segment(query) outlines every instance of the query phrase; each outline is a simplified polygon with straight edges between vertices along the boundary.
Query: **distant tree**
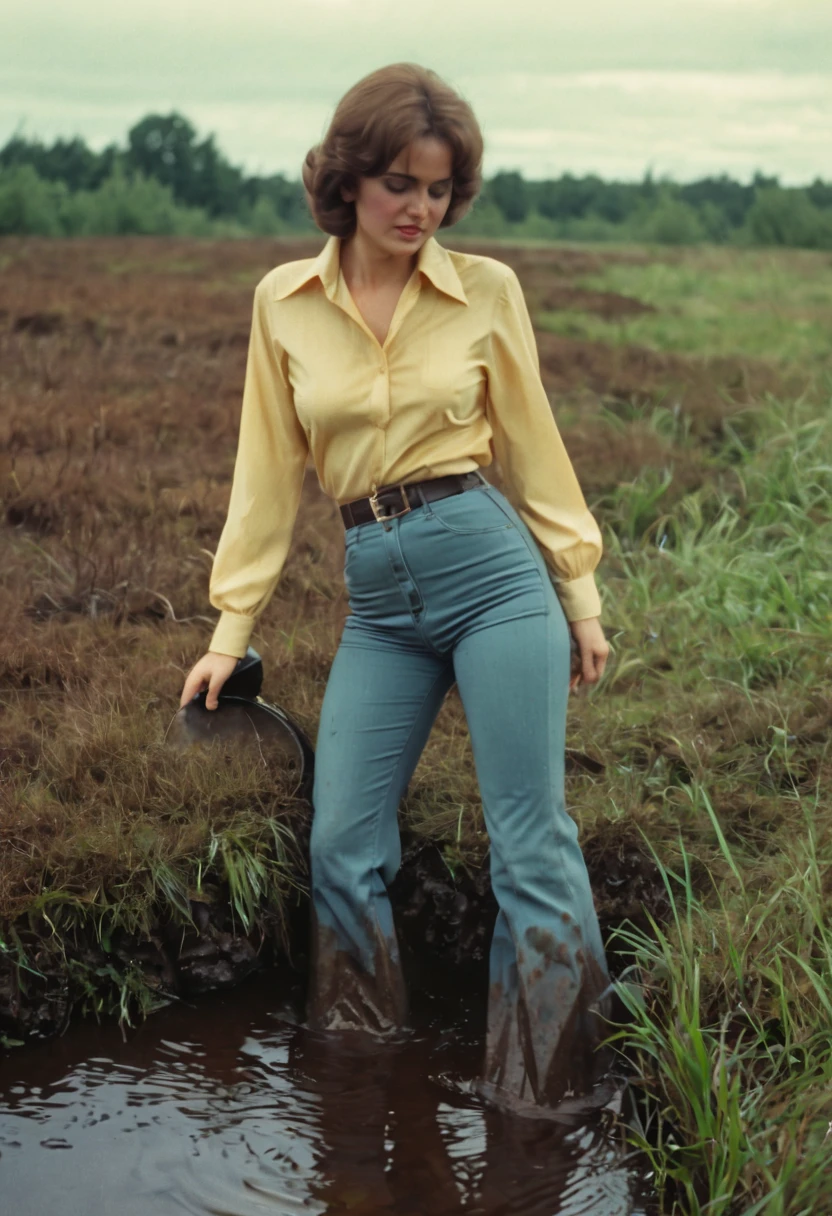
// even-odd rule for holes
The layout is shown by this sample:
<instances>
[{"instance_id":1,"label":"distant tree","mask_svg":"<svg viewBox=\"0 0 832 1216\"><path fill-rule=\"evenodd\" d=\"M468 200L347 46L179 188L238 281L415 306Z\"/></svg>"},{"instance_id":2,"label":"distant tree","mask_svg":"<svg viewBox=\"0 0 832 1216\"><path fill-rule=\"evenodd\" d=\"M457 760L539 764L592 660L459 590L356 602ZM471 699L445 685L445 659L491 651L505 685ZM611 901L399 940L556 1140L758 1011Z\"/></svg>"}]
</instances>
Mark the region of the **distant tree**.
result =
<instances>
[{"instance_id":1,"label":"distant tree","mask_svg":"<svg viewBox=\"0 0 832 1216\"><path fill-rule=\"evenodd\" d=\"M99 155L88 148L84 141L77 137L70 140L57 139L42 159L38 169L41 176L51 180L59 180L64 182L70 190L94 189L112 173L118 150L112 145Z\"/></svg>"},{"instance_id":2,"label":"distant tree","mask_svg":"<svg viewBox=\"0 0 832 1216\"><path fill-rule=\"evenodd\" d=\"M615 223L621 223L628 219L637 209L641 201L640 194L640 183L632 184L613 181L609 183L605 183L594 201L592 210L601 217Z\"/></svg>"},{"instance_id":3,"label":"distant tree","mask_svg":"<svg viewBox=\"0 0 832 1216\"><path fill-rule=\"evenodd\" d=\"M647 169L640 185L640 195L643 200L651 201L659 198L662 190L662 185L654 179L652 169Z\"/></svg>"},{"instance_id":4,"label":"distant tree","mask_svg":"<svg viewBox=\"0 0 832 1216\"><path fill-rule=\"evenodd\" d=\"M753 203L755 195L755 188L752 184L746 186L724 174L717 177L707 177L678 186L678 195L681 200L698 208L708 203L720 210L731 227L740 227L744 222L748 211Z\"/></svg>"},{"instance_id":5,"label":"distant tree","mask_svg":"<svg viewBox=\"0 0 832 1216\"><path fill-rule=\"evenodd\" d=\"M806 190L806 195L815 206L819 208L832 208L832 183L826 183L817 177Z\"/></svg>"},{"instance_id":6,"label":"distant tree","mask_svg":"<svg viewBox=\"0 0 832 1216\"><path fill-rule=\"evenodd\" d=\"M593 211L598 198L605 185L601 179L592 175L579 178L567 173L555 180L547 180L538 184L536 192L536 206L540 214L548 218L558 220L583 217Z\"/></svg>"},{"instance_id":7,"label":"distant tree","mask_svg":"<svg viewBox=\"0 0 832 1216\"><path fill-rule=\"evenodd\" d=\"M187 196L183 196L182 201L189 205L203 207L212 215L236 215L242 201L243 174L241 170L231 165L215 145L213 134L194 147L192 162L192 175Z\"/></svg>"},{"instance_id":8,"label":"distant tree","mask_svg":"<svg viewBox=\"0 0 832 1216\"><path fill-rule=\"evenodd\" d=\"M49 182L40 177L32 165L18 163L9 168L0 169L0 235L15 234L61 235L62 231L59 214L62 195L66 188L60 183Z\"/></svg>"},{"instance_id":9,"label":"distant tree","mask_svg":"<svg viewBox=\"0 0 832 1216\"><path fill-rule=\"evenodd\" d=\"M37 140L29 140L18 134L14 134L0 151L0 168L30 165L41 179L48 181L63 181L70 190L95 188L111 173L119 154L114 144L109 146L100 153L95 153L78 137L68 140L57 139L50 148Z\"/></svg>"},{"instance_id":10,"label":"distant tree","mask_svg":"<svg viewBox=\"0 0 832 1216\"><path fill-rule=\"evenodd\" d=\"M254 234L263 236L282 235L286 230L286 226L280 217L272 201L264 195L260 195L255 202L247 216L247 226Z\"/></svg>"},{"instance_id":11,"label":"distant tree","mask_svg":"<svg viewBox=\"0 0 832 1216\"><path fill-rule=\"evenodd\" d=\"M706 234L696 210L689 204L673 196L668 192L662 196L658 203L649 210L641 231L644 239L662 244L675 245L693 244L702 240Z\"/></svg>"},{"instance_id":12,"label":"distant tree","mask_svg":"<svg viewBox=\"0 0 832 1216\"><path fill-rule=\"evenodd\" d=\"M748 234L755 243L763 245L778 245L811 248L832 249L832 212L818 207L812 202L804 190L766 187L757 190L754 204L749 212L747 223Z\"/></svg>"},{"instance_id":13,"label":"distant tree","mask_svg":"<svg viewBox=\"0 0 832 1216\"><path fill-rule=\"evenodd\" d=\"M135 234L158 235L210 235L213 230L212 222L201 209L185 207L174 200L171 189L151 177L117 166L112 175L95 191L81 191L70 196L63 209L65 230L74 235L118 235Z\"/></svg>"},{"instance_id":14,"label":"distant tree","mask_svg":"<svg viewBox=\"0 0 832 1216\"><path fill-rule=\"evenodd\" d=\"M728 242L736 228L732 225L728 216L722 207L713 201L706 199L696 209L704 234L705 239L713 243L722 244Z\"/></svg>"},{"instance_id":15,"label":"distant tree","mask_svg":"<svg viewBox=\"0 0 832 1216\"><path fill-rule=\"evenodd\" d=\"M190 192L193 180L196 131L190 122L180 114L173 112L165 116L154 114L148 115L132 127L128 134L127 164L132 168L170 188L175 198L184 200Z\"/></svg>"},{"instance_id":16,"label":"distant tree","mask_svg":"<svg viewBox=\"0 0 832 1216\"><path fill-rule=\"evenodd\" d=\"M494 202L490 201L485 191L477 199L471 209L454 228L454 232L458 232L461 236L472 236L490 238L498 238L506 234L507 222L504 215Z\"/></svg>"},{"instance_id":17,"label":"distant tree","mask_svg":"<svg viewBox=\"0 0 832 1216\"><path fill-rule=\"evenodd\" d=\"M313 227L306 202L301 181L289 181L283 174L278 173L270 176L252 176L245 179L241 187L242 196L248 205L254 206L260 197L265 198L273 207L276 213L285 224L297 227Z\"/></svg>"},{"instance_id":18,"label":"distant tree","mask_svg":"<svg viewBox=\"0 0 832 1216\"><path fill-rule=\"evenodd\" d=\"M488 200L495 204L508 222L513 223L522 222L528 214L530 207L530 201L525 181L520 172L499 172L490 179L487 192Z\"/></svg>"},{"instance_id":19,"label":"distant tree","mask_svg":"<svg viewBox=\"0 0 832 1216\"><path fill-rule=\"evenodd\" d=\"M129 167L170 188L176 201L187 206L204 208L210 215L234 215L242 202L242 172L230 164L216 146L212 135L198 143L195 129L188 120L176 112L166 115L150 114L132 127L128 134L127 162Z\"/></svg>"}]
</instances>

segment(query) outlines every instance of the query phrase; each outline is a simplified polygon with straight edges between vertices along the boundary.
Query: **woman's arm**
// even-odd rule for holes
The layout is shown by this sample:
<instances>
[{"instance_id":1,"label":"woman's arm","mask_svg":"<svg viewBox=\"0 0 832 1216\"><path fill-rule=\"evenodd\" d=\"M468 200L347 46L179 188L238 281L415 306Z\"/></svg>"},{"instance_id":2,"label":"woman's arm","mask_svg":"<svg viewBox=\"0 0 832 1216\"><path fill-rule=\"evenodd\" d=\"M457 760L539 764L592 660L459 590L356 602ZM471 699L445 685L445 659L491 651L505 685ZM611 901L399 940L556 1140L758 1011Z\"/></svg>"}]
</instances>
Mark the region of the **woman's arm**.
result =
<instances>
[{"instance_id":1,"label":"woman's arm","mask_svg":"<svg viewBox=\"0 0 832 1216\"><path fill-rule=\"evenodd\" d=\"M505 478L507 492L541 548L569 624L600 616L600 600L593 575L603 550L600 530L586 503L561 437L540 376L538 355L532 325L520 284L515 272L506 266L506 276L495 307L488 372L487 414L493 433L494 450Z\"/></svg>"},{"instance_id":2,"label":"woman's arm","mask_svg":"<svg viewBox=\"0 0 832 1216\"><path fill-rule=\"evenodd\" d=\"M308 451L307 438L296 415L286 365L286 354L271 335L268 313L270 276L256 287L237 450L227 518L214 557L209 588L210 603L221 612L208 650L240 658L245 655L255 623L274 592L288 552L299 503Z\"/></svg>"}]
</instances>

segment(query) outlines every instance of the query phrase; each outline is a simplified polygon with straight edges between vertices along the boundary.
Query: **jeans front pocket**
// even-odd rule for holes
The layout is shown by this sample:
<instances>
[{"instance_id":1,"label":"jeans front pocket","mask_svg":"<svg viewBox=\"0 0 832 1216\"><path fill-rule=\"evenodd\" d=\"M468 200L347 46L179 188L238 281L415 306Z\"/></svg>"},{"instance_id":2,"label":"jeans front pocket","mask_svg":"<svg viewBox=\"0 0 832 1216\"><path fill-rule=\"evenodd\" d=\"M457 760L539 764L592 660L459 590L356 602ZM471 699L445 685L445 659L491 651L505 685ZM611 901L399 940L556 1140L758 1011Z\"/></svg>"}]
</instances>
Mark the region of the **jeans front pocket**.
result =
<instances>
[{"instance_id":1,"label":"jeans front pocket","mask_svg":"<svg viewBox=\"0 0 832 1216\"><path fill-rule=\"evenodd\" d=\"M537 567L542 580L547 586L551 586L551 578L541 549L532 532L515 508L503 494L493 486L489 486L487 492L494 506L511 525L522 539Z\"/></svg>"},{"instance_id":2,"label":"jeans front pocket","mask_svg":"<svg viewBox=\"0 0 832 1216\"><path fill-rule=\"evenodd\" d=\"M514 527L513 522L501 511L488 492L488 487L483 485L428 503L427 514L444 530L460 535L469 535L474 536L492 532L503 531Z\"/></svg>"}]
</instances>

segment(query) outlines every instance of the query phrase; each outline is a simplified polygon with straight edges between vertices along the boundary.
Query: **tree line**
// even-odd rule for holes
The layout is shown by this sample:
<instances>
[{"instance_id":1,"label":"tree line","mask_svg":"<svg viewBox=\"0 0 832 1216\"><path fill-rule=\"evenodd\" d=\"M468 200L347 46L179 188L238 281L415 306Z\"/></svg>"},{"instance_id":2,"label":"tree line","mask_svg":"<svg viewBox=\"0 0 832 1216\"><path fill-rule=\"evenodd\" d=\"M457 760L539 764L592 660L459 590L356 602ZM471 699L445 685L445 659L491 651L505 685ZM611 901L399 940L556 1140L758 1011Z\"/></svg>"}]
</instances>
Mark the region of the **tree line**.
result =
<instances>
[{"instance_id":1,"label":"tree line","mask_svg":"<svg viewBox=\"0 0 832 1216\"><path fill-rule=\"evenodd\" d=\"M15 133L0 151L0 234L34 234L62 236L145 233L200 236L285 235L315 232L300 182L281 174L249 175L228 160L211 135L201 138L186 116L149 114L130 128L124 148L113 143L97 153L78 137L49 144ZM746 185L723 173L683 184L646 174L639 182L608 181L594 174L528 181L519 172L503 171L489 177L472 211L454 230L464 235L498 238L639 241L673 244L698 243L772 245L832 249L832 185L819 177L804 187L787 187L759 171Z\"/></svg>"}]
</instances>

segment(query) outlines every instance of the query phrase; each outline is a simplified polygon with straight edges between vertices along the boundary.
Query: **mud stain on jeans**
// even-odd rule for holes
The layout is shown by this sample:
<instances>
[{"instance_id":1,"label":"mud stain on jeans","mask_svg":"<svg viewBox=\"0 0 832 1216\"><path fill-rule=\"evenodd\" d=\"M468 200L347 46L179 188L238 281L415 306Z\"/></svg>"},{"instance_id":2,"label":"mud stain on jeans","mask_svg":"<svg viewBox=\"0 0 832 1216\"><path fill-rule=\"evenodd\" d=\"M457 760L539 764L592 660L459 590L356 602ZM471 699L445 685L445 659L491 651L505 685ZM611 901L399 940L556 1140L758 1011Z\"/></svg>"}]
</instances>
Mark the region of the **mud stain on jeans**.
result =
<instances>
[{"instance_id":1,"label":"mud stain on jeans","mask_svg":"<svg viewBox=\"0 0 832 1216\"><path fill-rule=\"evenodd\" d=\"M380 1035L390 1034L405 1025L408 1011L407 995L396 941L386 939L377 927L368 923L366 929L367 939L375 942L373 969L369 970L350 952L343 948L334 929L319 923L313 915L309 986L307 1001L307 1026L322 1030L361 1030Z\"/></svg>"},{"instance_id":2,"label":"mud stain on jeans","mask_svg":"<svg viewBox=\"0 0 832 1216\"><path fill-rule=\"evenodd\" d=\"M484 1076L485 1090L495 1100L514 1109L527 1105L574 1111L604 1104L611 1058L609 1051L598 1046L609 1030L605 1019L610 1016L612 996L609 977L604 967L579 947L573 952L548 931L538 928L526 931L527 952L518 951L517 991L508 991L497 981L490 987ZM526 956L533 951L537 963L529 970L525 965Z\"/></svg>"},{"instance_id":3,"label":"mud stain on jeans","mask_svg":"<svg viewBox=\"0 0 832 1216\"><path fill-rule=\"evenodd\" d=\"M590 1109L607 1101L610 1052L598 1048L606 1033L611 999L610 979L605 969L579 946L575 949L546 929L534 927L526 931L523 948L517 950L516 982L508 989L501 983L493 983L489 992L485 1060L480 1084L483 1095L507 1108ZM396 939L386 939L369 921L364 932L375 945L372 970L344 947L334 929L320 924L313 914L311 959L306 1025L313 1030L362 1031L379 1036L394 1034L408 1023L408 1000ZM580 926L571 921L574 940L581 941Z\"/></svg>"}]
</instances>

